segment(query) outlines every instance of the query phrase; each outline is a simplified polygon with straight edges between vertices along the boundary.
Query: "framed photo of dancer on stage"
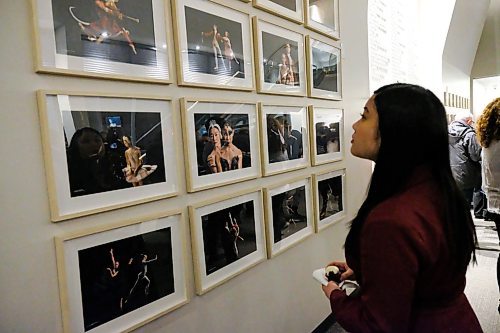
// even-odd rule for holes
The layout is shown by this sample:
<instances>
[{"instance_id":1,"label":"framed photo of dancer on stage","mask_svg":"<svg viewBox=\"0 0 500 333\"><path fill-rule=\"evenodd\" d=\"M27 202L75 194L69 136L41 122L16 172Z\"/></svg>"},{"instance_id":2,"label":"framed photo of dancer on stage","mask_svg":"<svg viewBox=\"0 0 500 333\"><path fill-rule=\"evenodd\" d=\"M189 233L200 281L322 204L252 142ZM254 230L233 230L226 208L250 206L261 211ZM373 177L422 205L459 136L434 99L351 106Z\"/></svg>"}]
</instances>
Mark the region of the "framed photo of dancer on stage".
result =
<instances>
[{"instance_id":1,"label":"framed photo of dancer on stage","mask_svg":"<svg viewBox=\"0 0 500 333\"><path fill-rule=\"evenodd\" d=\"M271 13L293 21L302 25L303 21L303 0L253 0L253 6L263 10Z\"/></svg>"},{"instance_id":2,"label":"framed photo of dancer on stage","mask_svg":"<svg viewBox=\"0 0 500 333\"><path fill-rule=\"evenodd\" d=\"M252 39L250 18L247 14L214 2L202 0L174 0L172 3L175 16L174 32L175 44L178 58L177 65L178 85L195 86L240 90L254 90L253 62L252 53Z\"/></svg>"},{"instance_id":3,"label":"framed photo of dancer on stage","mask_svg":"<svg viewBox=\"0 0 500 333\"><path fill-rule=\"evenodd\" d=\"M312 206L312 190L311 177L305 179L301 179L289 181L280 185L274 186L264 189L265 205L265 212L267 248L268 258L273 257L283 252L302 241L315 232Z\"/></svg>"},{"instance_id":4,"label":"framed photo of dancer on stage","mask_svg":"<svg viewBox=\"0 0 500 333\"><path fill-rule=\"evenodd\" d=\"M310 29L322 34L328 37L333 38L338 40L340 38L339 15L339 0L304 0L305 22L305 26Z\"/></svg>"},{"instance_id":5,"label":"framed photo of dancer on stage","mask_svg":"<svg viewBox=\"0 0 500 333\"><path fill-rule=\"evenodd\" d=\"M186 275L184 214L180 212L159 214L125 222L115 226L62 235L55 239L64 332L84 332L93 333L130 331L187 303L188 299L186 283Z\"/></svg>"},{"instance_id":6,"label":"framed photo of dancer on stage","mask_svg":"<svg viewBox=\"0 0 500 333\"><path fill-rule=\"evenodd\" d=\"M191 100L182 98L181 103L183 126L183 140L186 151L185 156L187 184L187 191L191 192L254 178L261 176L257 107L256 103L228 102L201 100Z\"/></svg>"},{"instance_id":7,"label":"framed photo of dancer on stage","mask_svg":"<svg viewBox=\"0 0 500 333\"><path fill-rule=\"evenodd\" d=\"M313 174L314 209L314 213L316 224L316 233L327 227L332 225L339 221L346 216L345 197L345 179L346 173L345 169L342 169L323 173Z\"/></svg>"},{"instance_id":8,"label":"framed photo of dancer on stage","mask_svg":"<svg viewBox=\"0 0 500 333\"><path fill-rule=\"evenodd\" d=\"M312 165L317 165L342 160L344 152L344 125L343 110L341 109L316 107L311 105L309 108L310 130L311 136L311 157Z\"/></svg>"},{"instance_id":9,"label":"framed photo of dancer on stage","mask_svg":"<svg viewBox=\"0 0 500 333\"><path fill-rule=\"evenodd\" d=\"M334 100L342 100L342 94L341 59L341 50L334 46L306 36L307 53L308 95L310 97Z\"/></svg>"},{"instance_id":10,"label":"framed photo of dancer on stage","mask_svg":"<svg viewBox=\"0 0 500 333\"><path fill-rule=\"evenodd\" d=\"M307 108L304 106L287 106L267 105L259 104L261 121L261 146L263 165L263 172L265 176L291 171L309 166L309 143L308 120Z\"/></svg>"},{"instance_id":11,"label":"framed photo of dancer on stage","mask_svg":"<svg viewBox=\"0 0 500 333\"><path fill-rule=\"evenodd\" d=\"M166 20L170 11L164 0L144 0L139 2L134 0L32 0L35 20L36 72L96 77L103 77L111 79L158 83L171 83L172 58L170 54L173 48L169 43L170 27Z\"/></svg>"},{"instance_id":12,"label":"framed photo of dancer on stage","mask_svg":"<svg viewBox=\"0 0 500 333\"><path fill-rule=\"evenodd\" d=\"M258 19L254 15L253 19L254 27L254 40L256 41L257 47L255 51L257 68L257 91L260 93L301 96L306 96L306 78L304 48L304 38L302 34L296 32Z\"/></svg>"},{"instance_id":13,"label":"framed photo of dancer on stage","mask_svg":"<svg viewBox=\"0 0 500 333\"><path fill-rule=\"evenodd\" d=\"M208 201L189 207L192 243L192 249L194 261L196 292L200 295L222 284L228 280L266 259L266 249L263 214L262 193L259 189L247 192L240 193Z\"/></svg>"},{"instance_id":14,"label":"framed photo of dancer on stage","mask_svg":"<svg viewBox=\"0 0 500 333\"><path fill-rule=\"evenodd\" d=\"M44 91L38 91L38 97L42 136L52 220L58 221L177 195L178 190L177 149L175 114L172 110L171 101L162 98L109 95L98 95Z\"/></svg>"}]
</instances>

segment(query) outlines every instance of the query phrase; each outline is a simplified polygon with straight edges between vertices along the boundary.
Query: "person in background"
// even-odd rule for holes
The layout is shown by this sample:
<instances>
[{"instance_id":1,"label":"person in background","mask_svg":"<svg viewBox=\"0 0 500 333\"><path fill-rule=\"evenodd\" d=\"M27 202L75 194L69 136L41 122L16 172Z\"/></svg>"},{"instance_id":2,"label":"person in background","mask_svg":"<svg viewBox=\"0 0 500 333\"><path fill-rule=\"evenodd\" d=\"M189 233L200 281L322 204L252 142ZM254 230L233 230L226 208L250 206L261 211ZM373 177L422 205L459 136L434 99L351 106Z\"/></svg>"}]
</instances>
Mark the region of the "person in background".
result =
<instances>
[{"instance_id":1,"label":"person in background","mask_svg":"<svg viewBox=\"0 0 500 333\"><path fill-rule=\"evenodd\" d=\"M480 164L481 156L481 147L477 140L475 131L473 127L473 122L472 115L468 110L464 110L457 113L454 121L449 124L448 129L450 152L450 162L453 175L459 187L462 191L467 202L470 205L473 199L474 189L479 189L481 186L481 168Z\"/></svg>"},{"instance_id":2,"label":"person in background","mask_svg":"<svg viewBox=\"0 0 500 333\"><path fill-rule=\"evenodd\" d=\"M479 142L483 148L482 153L482 158L483 188L486 194L488 205L488 212L490 217L495 223L498 235L500 239L500 98L497 98L488 104L479 118L477 124L477 131ZM497 262L497 282L500 291L500 253ZM500 300L498 310L500 314Z\"/></svg>"},{"instance_id":3,"label":"person in background","mask_svg":"<svg viewBox=\"0 0 500 333\"><path fill-rule=\"evenodd\" d=\"M380 87L366 103L360 120L353 124L354 133L352 139L351 153L355 156L376 162L367 196L351 224L345 243L346 262L335 261L329 264L339 267L342 273L341 280L357 280L360 288L356 296L349 296L332 280L322 287L337 322L349 332L457 332L465 333L482 332L479 322L464 293L466 270L472 258L475 263L475 247L477 240L470 210L452 175L449 158L446 113L443 105L431 91L416 85L398 83Z\"/></svg>"}]
</instances>

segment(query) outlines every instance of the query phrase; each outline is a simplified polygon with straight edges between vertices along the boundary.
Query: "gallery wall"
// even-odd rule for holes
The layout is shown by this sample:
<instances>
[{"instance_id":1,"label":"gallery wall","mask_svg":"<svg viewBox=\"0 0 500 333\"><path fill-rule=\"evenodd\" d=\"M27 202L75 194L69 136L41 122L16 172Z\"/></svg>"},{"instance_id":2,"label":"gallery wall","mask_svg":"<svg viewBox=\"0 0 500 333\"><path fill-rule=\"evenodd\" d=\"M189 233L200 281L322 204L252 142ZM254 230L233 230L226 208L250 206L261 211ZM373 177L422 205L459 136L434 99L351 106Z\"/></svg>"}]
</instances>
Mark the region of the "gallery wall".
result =
<instances>
[{"instance_id":1,"label":"gallery wall","mask_svg":"<svg viewBox=\"0 0 500 333\"><path fill-rule=\"evenodd\" d=\"M332 226L312 235L292 248L270 259L265 260L200 296L196 294L189 224L187 218L183 222L186 231L184 239L188 303L142 326L138 332L309 332L327 316L330 309L318 283L312 279L310 272L334 259L342 258L347 223L354 215L364 196L371 170L371 163L354 158L348 151L352 131L351 124L356 121L369 95L368 78L367 1L346 1L340 0L340 40L332 42L342 50L342 99L337 101L292 96L266 95L251 91L235 91L178 86L176 72L172 71L172 83L168 85L35 73L35 53L33 12L28 1L1 2L0 12L4 13L0 25L3 35L0 68L2 75L0 94L2 105L0 116L1 153L4 172L0 175L1 228L3 237L0 243L0 332L63 332L59 277L54 237L115 225L127 220L144 218L179 209L187 216L187 206L198 204L210 198L230 197L239 192L255 188L261 189L330 170L346 169L346 216ZM179 190L176 196L51 223L48 189L50 180L46 178L39 111L36 94L39 89L98 94L143 95L171 99L173 111L177 117L175 141L178 148ZM183 142L180 119L180 100L184 97L198 99L217 99L243 101L252 103L308 105L344 109L344 159L335 162L222 186L192 193L187 192ZM251 3L234 0L220 0L227 6L282 26L293 31L322 40L328 39L298 24L253 7ZM168 29L172 31L172 9L166 0ZM172 46L169 51L174 63L177 59ZM173 45L173 36L169 33L167 43Z\"/></svg>"}]
</instances>

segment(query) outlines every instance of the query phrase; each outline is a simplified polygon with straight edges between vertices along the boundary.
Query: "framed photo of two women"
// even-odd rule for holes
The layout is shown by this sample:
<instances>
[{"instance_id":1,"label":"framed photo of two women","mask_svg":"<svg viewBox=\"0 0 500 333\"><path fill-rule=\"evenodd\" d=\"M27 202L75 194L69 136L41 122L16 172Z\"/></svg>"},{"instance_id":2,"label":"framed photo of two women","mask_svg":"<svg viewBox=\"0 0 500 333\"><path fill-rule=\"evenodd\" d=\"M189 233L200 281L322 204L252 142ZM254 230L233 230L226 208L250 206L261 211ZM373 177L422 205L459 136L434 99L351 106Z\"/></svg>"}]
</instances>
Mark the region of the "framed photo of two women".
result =
<instances>
[{"instance_id":1,"label":"framed photo of two women","mask_svg":"<svg viewBox=\"0 0 500 333\"><path fill-rule=\"evenodd\" d=\"M168 197L176 195L179 188L177 164L176 124L178 123L169 100L153 97L136 97L113 95L98 95L61 92L39 91L38 96L42 138L52 220L58 221Z\"/></svg>"},{"instance_id":2,"label":"framed photo of two women","mask_svg":"<svg viewBox=\"0 0 500 333\"><path fill-rule=\"evenodd\" d=\"M170 55L172 47L169 42L170 24L165 18L171 17L168 2L161 0L146 0L142 1L128 0L32 0L34 15L34 30L36 54L36 71L40 72L62 74L159 83L171 83L172 60Z\"/></svg>"}]
</instances>

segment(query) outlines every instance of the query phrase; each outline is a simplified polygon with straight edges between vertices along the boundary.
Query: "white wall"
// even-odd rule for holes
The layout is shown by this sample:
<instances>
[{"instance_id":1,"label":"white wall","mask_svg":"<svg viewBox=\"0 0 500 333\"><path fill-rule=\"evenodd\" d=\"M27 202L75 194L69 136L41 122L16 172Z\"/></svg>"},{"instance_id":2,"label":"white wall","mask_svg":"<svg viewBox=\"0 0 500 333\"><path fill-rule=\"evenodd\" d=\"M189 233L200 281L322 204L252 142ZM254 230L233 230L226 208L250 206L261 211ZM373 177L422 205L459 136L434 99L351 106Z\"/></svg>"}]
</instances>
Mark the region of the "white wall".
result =
<instances>
[{"instance_id":1,"label":"white wall","mask_svg":"<svg viewBox=\"0 0 500 333\"><path fill-rule=\"evenodd\" d=\"M480 78L491 77L500 75L500 0L491 0L483 30L475 58L471 76L474 78Z\"/></svg>"},{"instance_id":2,"label":"white wall","mask_svg":"<svg viewBox=\"0 0 500 333\"><path fill-rule=\"evenodd\" d=\"M131 217L164 211L198 202L208 196L230 194L247 187L264 186L298 176L341 167L347 168L347 206L349 217L352 217L364 196L371 168L370 163L355 159L349 153L349 144L352 131L350 126L356 119L369 95L366 22L367 0L359 1L340 1L343 62L343 101L333 102L293 97L286 99L292 103L345 108L345 127L346 158L341 162L227 186L188 195L182 183L179 197L167 199L57 223L50 223L48 198L35 93L37 89L63 89L73 91L155 95L171 97L178 112L178 99L183 96L205 98L216 94L224 99L285 103L285 98L253 93L220 91L178 87L175 83L169 86L38 74L34 73L31 12L28 1L2 1L0 27L3 32L0 70L2 77L0 96L2 103L0 115L0 149L3 171L0 175L0 228L2 236L0 243L0 332L61 332L62 328L54 244L53 239L55 235L118 222ZM188 261L190 303L173 312L150 323L137 331L145 332L309 332L331 312L318 284L311 277L311 271L333 259L341 257L346 230L345 221L315 235L279 256L262 263L202 296L195 296L191 266ZM309 32L304 28L255 9L249 4L237 1L223 0L232 7L252 13L303 33ZM191 260L191 251L186 255Z\"/></svg>"}]
</instances>

